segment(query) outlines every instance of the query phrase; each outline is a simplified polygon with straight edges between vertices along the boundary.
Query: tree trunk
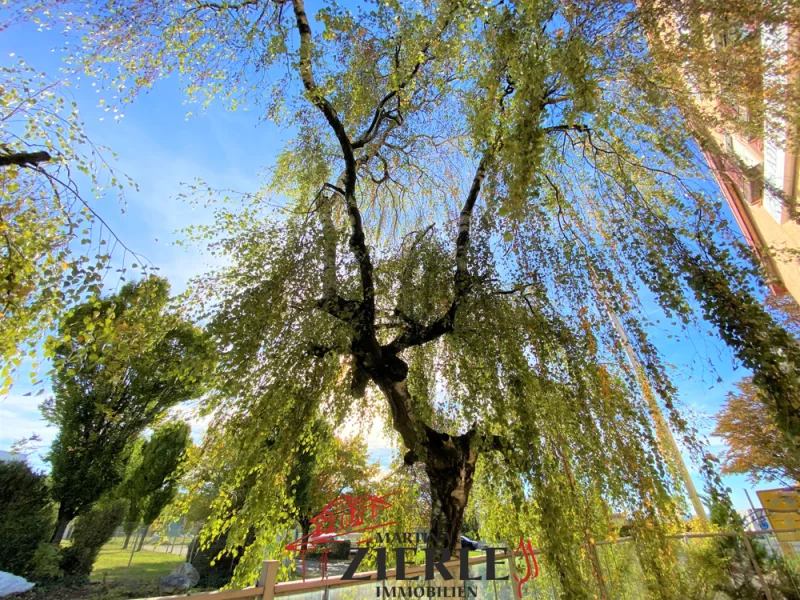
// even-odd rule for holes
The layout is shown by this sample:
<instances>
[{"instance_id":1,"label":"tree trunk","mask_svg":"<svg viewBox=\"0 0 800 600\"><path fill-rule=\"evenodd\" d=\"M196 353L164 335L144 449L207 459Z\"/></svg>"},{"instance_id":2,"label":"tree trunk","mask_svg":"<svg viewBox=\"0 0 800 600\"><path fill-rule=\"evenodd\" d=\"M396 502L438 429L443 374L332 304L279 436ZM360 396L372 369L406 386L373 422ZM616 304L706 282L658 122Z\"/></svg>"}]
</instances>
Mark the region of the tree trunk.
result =
<instances>
[{"instance_id":1,"label":"tree trunk","mask_svg":"<svg viewBox=\"0 0 800 600\"><path fill-rule=\"evenodd\" d=\"M149 528L149 525L145 525L147 526L143 526L143 529L141 537L138 544L136 551L141 551L145 540L147 532Z\"/></svg>"},{"instance_id":2,"label":"tree trunk","mask_svg":"<svg viewBox=\"0 0 800 600\"><path fill-rule=\"evenodd\" d=\"M59 544L62 540L67 528L69 524L75 516L73 512L60 506L58 512L57 522L55 530L51 538L50 543Z\"/></svg>"},{"instance_id":3,"label":"tree trunk","mask_svg":"<svg viewBox=\"0 0 800 600\"><path fill-rule=\"evenodd\" d=\"M124 543L122 547L122 549L126 549L128 547L129 543L131 537L133 532L126 532L126 535Z\"/></svg>"},{"instance_id":4,"label":"tree trunk","mask_svg":"<svg viewBox=\"0 0 800 600\"><path fill-rule=\"evenodd\" d=\"M299 520L301 526L302 538L304 540L301 546L303 550L306 550L308 543L307 537L310 532L311 524L310 520L306 517L301 517Z\"/></svg>"},{"instance_id":5,"label":"tree trunk","mask_svg":"<svg viewBox=\"0 0 800 600\"><path fill-rule=\"evenodd\" d=\"M412 399L405 382L408 370L407 365L399 358L392 356L390 360L386 360L382 369L369 373L387 398L391 407L394 428L400 435L409 451L403 460L409 465L422 460L429 479L431 491L431 518L428 547L448 548L452 553L460 544L460 534L479 453L473 442L476 435L474 428L456 437L435 430L414 418Z\"/></svg>"},{"instance_id":6,"label":"tree trunk","mask_svg":"<svg viewBox=\"0 0 800 600\"><path fill-rule=\"evenodd\" d=\"M430 533L428 541L428 547L448 548L453 552L460 544L460 535L464 519L464 515L473 481L478 455L478 451L470 445L475 431L470 431L457 437L453 437L429 429L425 468L430 482L431 494L431 510Z\"/></svg>"}]
</instances>

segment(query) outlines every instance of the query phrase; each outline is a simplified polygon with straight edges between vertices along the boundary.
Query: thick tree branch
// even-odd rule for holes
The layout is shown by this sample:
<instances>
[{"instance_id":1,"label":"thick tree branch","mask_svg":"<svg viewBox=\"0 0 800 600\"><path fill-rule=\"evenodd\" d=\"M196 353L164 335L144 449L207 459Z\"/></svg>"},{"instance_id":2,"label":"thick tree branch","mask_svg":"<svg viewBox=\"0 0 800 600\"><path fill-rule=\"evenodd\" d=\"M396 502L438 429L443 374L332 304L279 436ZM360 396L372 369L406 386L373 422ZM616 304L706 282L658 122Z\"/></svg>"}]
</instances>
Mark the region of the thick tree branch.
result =
<instances>
[{"instance_id":1,"label":"thick tree branch","mask_svg":"<svg viewBox=\"0 0 800 600\"><path fill-rule=\"evenodd\" d=\"M336 186L327 184L318 192L317 201L319 218L322 229L323 243L323 271L322 275L323 291L323 300L335 297L338 290L338 284L336 271L337 249L337 234L332 215L332 204L336 194L344 194L343 190ZM332 189L333 193L327 196L324 192L326 188Z\"/></svg>"},{"instance_id":2,"label":"thick tree branch","mask_svg":"<svg viewBox=\"0 0 800 600\"><path fill-rule=\"evenodd\" d=\"M498 142L485 152L479 164L460 214L458 234L456 240L456 269L454 277L454 295L453 300L446 313L427 326L422 326L410 321L402 333L386 346L384 350L392 354L396 354L410 347L425 344L453 331L457 312L470 288L470 276L468 270L467 257L469 245L473 210L488 170L488 166L499 146Z\"/></svg>"},{"instance_id":3,"label":"thick tree branch","mask_svg":"<svg viewBox=\"0 0 800 600\"><path fill-rule=\"evenodd\" d=\"M355 197L356 173L357 166L351 142L340 119L332 105L319 90L314 79L312 60L313 38L303 0L292 0L300 41L300 55L299 66L301 79L311 102L320 110L337 137L345 160L344 189L344 196L351 228L349 245L358 263L362 287L363 300L361 306L361 326L372 329L375 313L375 298L372 261L367 247L361 214Z\"/></svg>"},{"instance_id":4,"label":"thick tree branch","mask_svg":"<svg viewBox=\"0 0 800 600\"><path fill-rule=\"evenodd\" d=\"M300 37L300 52L299 69L302 82L310 100L322 113L334 132L341 147L348 170L355 164L352 145L343 124L334 108L327 98L320 91L315 81L312 63L313 40L312 33L306 12L303 0L293 0L292 4L294 10L298 32ZM354 186L354 180L345 183Z\"/></svg>"},{"instance_id":5,"label":"thick tree branch","mask_svg":"<svg viewBox=\"0 0 800 600\"><path fill-rule=\"evenodd\" d=\"M557 132L574 131L585 133L591 132L590 128L584 125L577 124L567 125L563 124L561 125L553 126L544 128L545 133Z\"/></svg>"},{"instance_id":6,"label":"thick tree branch","mask_svg":"<svg viewBox=\"0 0 800 600\"><path fill-rule=\"evenodd\" d=\"M8 154L0 154L0 167L15 165L21 166L34 165L51 160L51 155L44 151L43 151L29 153L25 152Z\"/></svg>"}]
</instances>

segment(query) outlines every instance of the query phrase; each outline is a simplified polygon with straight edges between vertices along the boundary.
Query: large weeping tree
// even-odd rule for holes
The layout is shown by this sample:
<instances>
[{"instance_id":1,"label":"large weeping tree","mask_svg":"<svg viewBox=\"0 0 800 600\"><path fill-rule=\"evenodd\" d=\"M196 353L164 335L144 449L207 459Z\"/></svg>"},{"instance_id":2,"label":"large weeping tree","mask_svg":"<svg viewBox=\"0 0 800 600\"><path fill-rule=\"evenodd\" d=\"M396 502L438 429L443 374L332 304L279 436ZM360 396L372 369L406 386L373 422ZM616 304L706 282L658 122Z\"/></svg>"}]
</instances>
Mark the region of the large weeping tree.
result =
<instances>
[{"instance_id":1,"label":"large weeping tree","mask_svg":"<svg viewBox=\"0 0 800 600\"><path fill-rule=\"evenodd\" d=\"M432 539L455 547L479 463L487 464L487 479L535 509L541 544L558 570L567 597L585 597L580 546L593 543L599 515L622 509L633 518L636 538L653 542L641 558L659 595L672 592L657 540L663 524L675 516L679 486L650 419L650 394L656 394L681 440L700 453L692 428L674 408L674 390L648 334L652 301L679 327L693 328L705 317L754 376L790 444L800 432L799 347L761 308L756 289L759 270L739 254L739 245L723 219L681 112L674 107L675 71L668 62L654 63L647 44L661 22L636 4L604 1L503 0L492 2L385 0L344 6L328 1L307 8L303 0L194 1L119 0L70 17L87 34L77 59L133 101L136 92L168 74L180 74L191 97L249 105L293 131L263 189L230 193L200 182L189 190L203 200L224 197L214 224L188 233L227 258L226 266L197 280L198 305L222 351L220 378L208 405L217 415L204 445L208 459L233 464L227 490L256 481L233 518L225 490L215 503L214 532L227 531L230 545L242 544L255 529L256 542L239 566L241 574L254 567L276 527L291 520L291 500L275 482L290 475L290 456L314 441L311 424L321 410L336 424L363 412L383 413L402 446L406 464L422 463L430 482ZM634 353L641 368L631 366L626 350Z\"/></svg>"}]
</instances>

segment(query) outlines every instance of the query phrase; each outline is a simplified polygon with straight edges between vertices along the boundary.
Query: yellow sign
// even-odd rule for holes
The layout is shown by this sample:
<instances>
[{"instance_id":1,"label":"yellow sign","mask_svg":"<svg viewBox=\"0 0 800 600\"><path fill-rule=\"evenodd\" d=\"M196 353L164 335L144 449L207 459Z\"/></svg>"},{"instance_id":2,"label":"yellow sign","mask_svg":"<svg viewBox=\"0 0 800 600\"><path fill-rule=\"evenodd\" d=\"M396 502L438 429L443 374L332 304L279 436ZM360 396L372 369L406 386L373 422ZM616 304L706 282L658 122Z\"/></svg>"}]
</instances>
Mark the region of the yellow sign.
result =
<instances>
[{"instance_id":1,"label":"yellow sign","mask_svg":"<svg viewBox=\"0 0 800 600\"><path fill-rule=\"evenodd\" d=\"M775 531L776 537L785 555L791 555L795 553L794 547L796 543L800 545L800 509L800 488L778 488L780 489L757 491L758 498L764 509L772 530Z\"/></svg>"}]
</instances>

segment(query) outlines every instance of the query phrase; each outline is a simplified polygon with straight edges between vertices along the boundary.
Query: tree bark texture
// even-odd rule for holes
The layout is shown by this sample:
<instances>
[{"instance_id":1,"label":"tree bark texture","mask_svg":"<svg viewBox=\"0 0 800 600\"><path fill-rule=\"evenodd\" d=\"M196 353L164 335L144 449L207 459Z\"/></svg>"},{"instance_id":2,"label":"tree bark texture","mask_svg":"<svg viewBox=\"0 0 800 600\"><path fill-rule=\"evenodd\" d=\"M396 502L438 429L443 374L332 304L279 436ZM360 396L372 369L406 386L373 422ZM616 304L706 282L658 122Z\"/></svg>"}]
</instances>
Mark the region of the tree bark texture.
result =
<instances>
[{"instance_id":1,"label":"tree bark texture","mask_svg":"<svg viewBox=\"0 0 800 600\"><path fill-rule=\"evenodd\" d=\"M67 528L69 524L75 516L72 512L60 507L58 513L56 528L51 538L50 542L54 544L59 544L62 540Z\"/></svg>"},{"instance_id":2,"label":"tree bark texture","mask_svg":"<svg viewBox=\"0 0 800 600\"><path fill-rule=\"evenodd\" d=\"M431 496L431 516L429 546L444 547L454 551L460 544L460 534L464 519L464 514L472 485L475 470L479 454L470 444L474 432L470 432L454 437L429 430L429 443L425 468L430 482Z\"/></svg>"}]
</instances>

